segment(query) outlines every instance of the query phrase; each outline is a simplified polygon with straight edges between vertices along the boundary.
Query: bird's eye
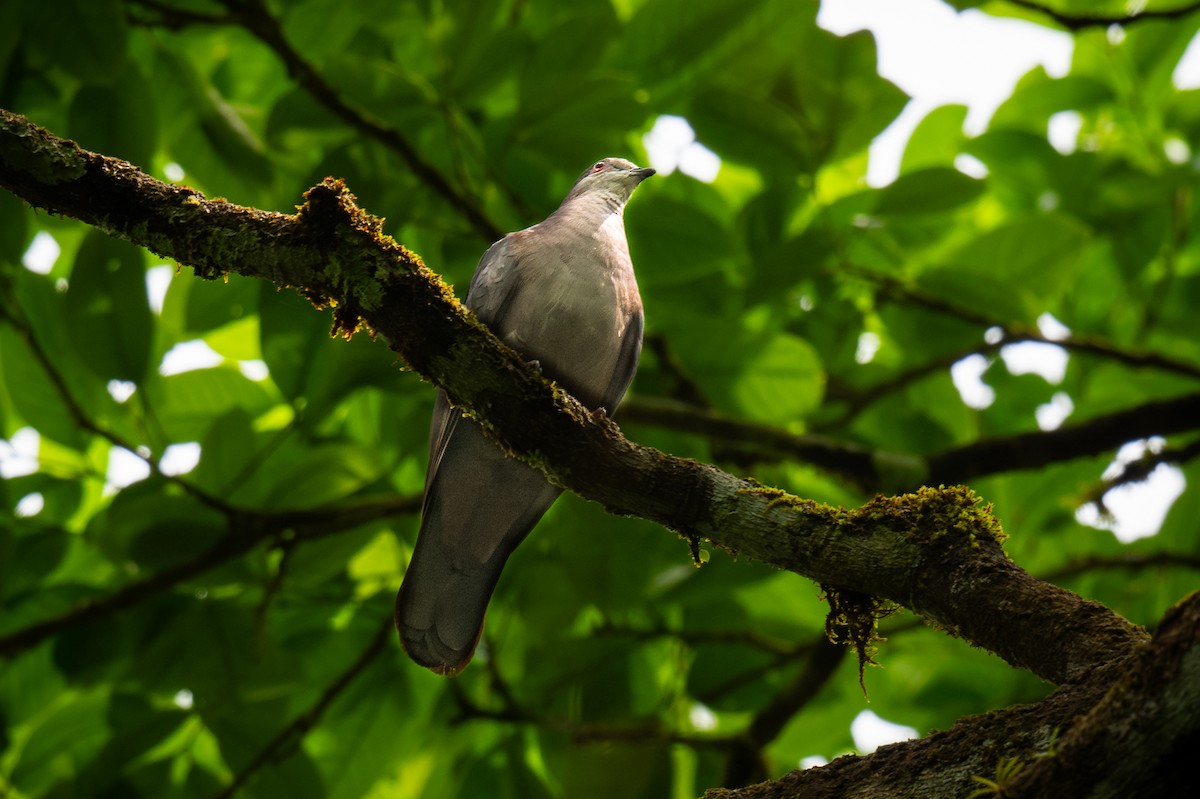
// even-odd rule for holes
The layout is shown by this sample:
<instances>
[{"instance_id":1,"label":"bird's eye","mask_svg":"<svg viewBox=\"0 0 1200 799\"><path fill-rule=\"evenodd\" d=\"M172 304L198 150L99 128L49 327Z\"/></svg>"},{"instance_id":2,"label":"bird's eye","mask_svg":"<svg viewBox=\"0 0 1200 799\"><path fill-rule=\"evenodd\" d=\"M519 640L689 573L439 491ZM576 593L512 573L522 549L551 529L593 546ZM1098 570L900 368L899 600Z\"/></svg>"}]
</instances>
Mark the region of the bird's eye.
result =
<instances>
[{"instance_id":1,"label":"bird's eye","mask_svg":"<svg viewBox=\"0 0 1200 799\"><path fill-rule=\"evenodd\" d=\"M607 164L602 161L593 165L592 170L593 173L597 173L602 171L606 168Z\"/></svg>"}]
</instances>

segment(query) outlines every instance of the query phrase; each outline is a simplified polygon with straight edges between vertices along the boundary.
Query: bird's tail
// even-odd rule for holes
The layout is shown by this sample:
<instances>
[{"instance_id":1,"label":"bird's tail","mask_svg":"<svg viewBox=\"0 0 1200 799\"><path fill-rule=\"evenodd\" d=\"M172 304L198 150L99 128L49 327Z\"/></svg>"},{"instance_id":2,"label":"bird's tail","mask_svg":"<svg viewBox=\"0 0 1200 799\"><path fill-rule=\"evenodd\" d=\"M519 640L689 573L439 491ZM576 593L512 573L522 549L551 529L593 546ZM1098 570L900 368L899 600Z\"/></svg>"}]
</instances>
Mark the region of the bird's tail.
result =
<instances>
[{"instance_id":1,"label":"bird's tail","mask_svg":"<svg viewBox=\"0 0 1200 799\"><path fill-rule=\"evenodd\" d=\"M487 606L507 557L500 559L492 568L464 572L455 568L452 554L441 547L423 530L397 596L395 606L395 623L405 650L414 661L438 674L453 676L465 668L472 658L482 633Z\"/></svg>"},{"instance_id":2,"label":"bird's tail","mask_svg":"<svg viewBox=\"0 0 1200 799\"><path fill-rule=\"evenodd\" d=\"M417 544L396 601L395 622L405 649L416 662L440 674L455 675L469 663L480 638L487 607L507 559L562 491L548 483L543 475L528 465L509 458L468 419L459 419L442 447L434 446Z\"/></svg>"}]
</instances>

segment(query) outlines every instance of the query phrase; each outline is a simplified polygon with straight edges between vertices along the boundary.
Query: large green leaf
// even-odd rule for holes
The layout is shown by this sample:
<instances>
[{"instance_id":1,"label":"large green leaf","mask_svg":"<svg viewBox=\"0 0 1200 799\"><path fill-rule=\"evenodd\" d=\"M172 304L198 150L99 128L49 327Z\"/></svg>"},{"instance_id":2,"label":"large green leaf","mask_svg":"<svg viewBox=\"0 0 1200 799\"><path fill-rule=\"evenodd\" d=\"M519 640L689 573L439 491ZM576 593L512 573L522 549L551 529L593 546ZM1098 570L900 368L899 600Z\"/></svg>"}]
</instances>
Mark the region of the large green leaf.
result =
<instances>
[{"instance_id":1,"label":"large green leaf","mask_svg":"<svg viewBox=\"0 0 1200 799\"><path fill-rule=\"evenodd\" d=\"M143 250L94 231L85 240L76 257L66 298L66 324L82 360L98 377L140 382L148 370L152 340L152 319L147 300Z\"/></svg>"},{"instance_id":2,"label":"large green leaf","mask_svg":"<svg viewBox=\"0 0 1200 799\"><path fill-rule=\"evenodd\" d=\"M123 70L118 80L110 85L85 85L74 95L68 114L68 133L85 148L127 160L144 170L152 169L154 156L158 142L158 117L151 85L136 67L130 66Z\"/></svg>"},{"instance_id":3,"label":"large green leaf","mask_svg":"<svg viewBox=\"0 0 1200 799\"><path fill-rule=\"evenodd\" d=\"M946 167L934 167L905 173L890 185L880 191L875 207L876 214L902 216L912 214L939 213L954 209L979 197L984 191L983 183L954 169Z\"/></svg>"},{"instance_id":4,"label":"large green leaf","mask_svg":"<svg viewBox=\"0 0 1200 799\"><path fill-rule=\"evenodd\" d=\"M1030 322L1065 292L1074 286L1090 236L1089 231L1071 218L1056 213L1023 217L985 233L946 257L944 265L921 273L919 280L922 287L946 299L987 312L998 317L1010 316Z\"/></svg>"},{"instance_id":5,"label":"large green leaf","mask_svg":"<svg viewBox=\"0 0 1200 799\"><path fill-rule=\"evenodd\" d=\"M705 323L696 320L696 329L675 339L679 355L689 372L695 375L702 388L719 406L754 419L778 424L804 416L817 406L823 393L825 376L819 357L811 346L802 339L785 333L752 333L710 321Z\"/></svg>"},{"instance_id":6,"label":"large green leaf","mask_svg":"<svg viewBox=\"0 0 1200 799\"><path fill-rule=\"evenodd\" d=\"M247 378L235 368L222 366L157 377L146 385L146 392L155 409L158 422L173 441L192 441L202 438L215 419L232 410L239 409L253 417L263 414L275 401L263 386Z\"/></svg>"},{"instance_id":7,"label":"large green leaf","mask_svg":"<svg viewBox=\"0 0 1200 799\"><path fill-rule=\"evenodd\" d=\"M910 136L901 159L900 170L902 174L931 167L952 165L966 138L963 129L968 109L963 105L945 105L930 111L921 121Z\"/></svg>"},{"instance_id":8,"label":"large green leaf","mask_svg":"<svg viewBox=\"0 0 1200 799\"><path fill-rule=\"evenodd\" d=\"M124 63L129 32L119 0L62 0L58 3L24 2L27 15L25 26L30 38L48 61L67 71L76 79L84 83L104 84L118 75Z\"/></svg>"},{"instance_id":9,"label":"large green leaf","mask_svg":"<svg viewBox=\"0 0 1200 799\"><path fill-rule=\"evenodd\" d=\"M9 780L16 789L31 795L39 795L56 784L67 785L77 769L83 766L103 745L110 730L105 718L108 699L106 690L97 690L81 694L70 692L60 695L44 717L32 728L32 733L22 748Z\"/></svg>"}]
</instances>

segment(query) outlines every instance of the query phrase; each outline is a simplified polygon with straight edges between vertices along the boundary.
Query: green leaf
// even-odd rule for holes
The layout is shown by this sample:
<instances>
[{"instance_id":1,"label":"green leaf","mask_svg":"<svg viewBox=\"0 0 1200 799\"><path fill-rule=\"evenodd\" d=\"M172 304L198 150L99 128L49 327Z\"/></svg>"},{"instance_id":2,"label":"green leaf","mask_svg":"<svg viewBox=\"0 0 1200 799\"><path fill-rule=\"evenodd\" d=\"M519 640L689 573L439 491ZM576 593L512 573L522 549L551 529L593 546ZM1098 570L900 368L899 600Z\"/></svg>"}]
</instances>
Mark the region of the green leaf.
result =
<instances>
[{"instance_id":1,"label":"green leaf","mask_svg":"<svg viewBox=\"0 0 1200 799\"><path fill-rule=\"evenodd\" d=\"M9 780L14 787L29 795L39 795L55 784L68 782L76 771L101 748L110 731L105 718L108 699L106 690L98 690L82 694L70 692L59 697L50 713L37 723L21 751Z\"/></svg>"},{"instance_id":2,"label":"green leaf","mask_svg":"<svg viewBox=\"0 0 1200 799\"><path fill-rule=\"evenodd\" d=\"M69 447L80 447L85 439L55 384L51 381L42 365L36 361L24 342L11 328L0 327L0 371L4 378L4 386L0 388L7 393L8 400L24 422L36 429L39 433ZM20 391L10 390L19 385Z\"/></svg>"},{"instance_id":3,"label":"green leaf","mask_svg":"<svg viewBox=\"0 0 1200 799\"><path fill-rule=\"evenodd\" d=\"M197 467L190 477L196 486L230 500L235 500L245 488L247 481L255 478L255 466L261 459L251 417L244 407L234 407L216 418L201 442L201 457Z\"/></svg>"},{"instance_id":4,"label":"green leaf","mask_svg":"<svg viewBox=\"0 0 1200 799\"><path fill-rule=\"evenodd\" d=\"M311 448L302 459L289 463L284 469L274 474L274 482L265 499L265 506L276 509L295 509L320 506L348 496L378 479L381 474L378 458L370 451L358 447L330 445Z\"/></svg>"},{"instance_id":5,"label":"green leaf","mask_svg":"<svg viewBox=\"0 0 1200 799\"><path fill-rule=\"evenodd\" d=\"M308 302L291 292L281 292L267 284L262 284L259 289L261 351L274 383L286 397L293 400L303 395L309 383L314 365L313 351L321 352L330 339L328 318L323 314L316 312Z\"/></svg>"},{"instance_id":6,"label":"green leaf","mask_svg":"<svg viewBox=\"0 0 1200 799\"><path fill-rule=\"evenodd\" d=\"M71 539L68 533L55 527L25 529L4 527L0 531L0 584L3 588L0 597L12 597L37 585L40 580L51 574L67 553Z\"/></svg>"},{"instance_id":7,"label":"green leaf","mask_svg":"<svg viewBox=\"0 0 1200 799\"><path fill-rule=\"evenodd\" d=\"M25 3L28 15L25 29L48 61L65 70L83 83L103 84L115 79L124 64L129 33L119 0L61 0L55 3L31 2Z\"/></svg>"},{"instance_id":8,"label":"green leaf","mask_svg":"<svg viewBox=\"0 0 1200 799\"><path fill-rule=\"evenodd\" d=\"M951 166L959 153L966 138L963 130L968 108L963 105L946 105L934 109L925 116L913 131L905 147L900 166L900 173L903 174L932 167Z\"/></svg>"},{"instance_id":9,"label":"green leaf","mask_svg":"<svg viewBox=\"0 0 1200 799\"><path fill-rule=\"evenodd\" d=\"M723 267L721 261L732 253L730 233L720 218L697 207L696 203L661 194L649 193L644 197L638 197L638 215L631 214L627 224L631 252L638 270L638 280L642 287L652 293L659 288L676 287L694 280L699 276L721 271Z\"/></svg>"},{"instance_id":10,"label":"green leaf","mask_svg":"<svg viewBox=\"0 0 1200 799\"><path fill-rule=\"evenodd\" d=\"M880 190L874 211L881 215L902 216L912 214L937 213L950 211L976 199L984 192L984 182L970 177L950 167L933 167L903 174L891 184Z\"/></svg>"},{"instance_id":11,"label":"green leaf","mask_svg":"<svg viewBox=\"0 0 1200 799\"><path fill-rule=\"evenodd\" d=\"M259 137L239 112L214 85L206 81L197 68L181 54L159 49L154 66L155 87L164 127L164 136L176 155L175 159L189 175L198 177L203 183L230 188L225 194L236 197L243 202L253 203L268 195L273 179L272 168Z\"/></svg>"},{"instance_id":12,"label":"green leaf","mask_svg":"<svg viewBox=\"0 0 1200 799\"><path fill-rule=\"evenodd\" d=\"M1020 79L1011 97L997 109L989 127L994 130L1009 129L1023 129L1045 136L1048 118L1058 112L1067 110L1086 111L1113 99L1112 88L1101 81L1086 76L1071 76L1055 79L1049 77L1042 66L1037 66Z\"/></svg>"},{"instance_id":13,"label":"green leaf","mask_svg":"<svg viewBox=\"0 0 1200 799\"><path fill-rule=\"evenodd\" d=\"M158 123L154 97L150 84L136 67L130 66L123 70L118 80L110 85L85 85L73 97L68 113L67 132L85 148L127 160L145 171L151 168L158 141Z\"/></svg>"},{"instance_id":14,"label":"green leaf","mask_svg":"<svg viewBox=\"0 0 1200 799\"><path fill-rule=\"evenodd\" d=\"M699 138L726 158L755 166L773 177L812 171L815 167L813 154L802 121L773 99L749 95L735 87L709 89L695 96L687 117L694 127Z\"/></svg>"},{"instance_id":15,"label":"green leaf","mask_svg":"<svg viewBox=\"0 0 1200 799\"><path fill-rule=\"evenodd\" d=\"M228 531L224 517L214 509L204 506L190 496L181 496L168 493L161 479L151 478L121 491L104 514L96 517L98 523L88 536L114 561L134 565L140 573L151 573L194 557L206 549Z\"/></svg>"},{"instance_id":16,"label":"green leaf","mask_svg":"<svg viewBox=\"0 0 1200 799\"><path fill-rule=\"evenodd\" d=\"M225 366L214 368L190 371L168 376L159 376L146 384L146 391L164 429L173 441L194 441L202 438L215 419L234 409L240 409L253 418L263 413L275 403L263 386L247 378L234 368Z\"/></svg>"},{"instance_id":17,"label":"green leaf","mask_svg":"<svg viewBox=\"0 0 1200 799\"><path fill-rule=\"evenodd\" d=\"M389 764L393 762L395 740L419 741L427 732L424 719L414 712L414 698L405 676L405 670L396 658L379 658L352 685L342 700L332 707L322 726L332 745L317 761L332 799L354 799L368 795L370 787L389 770Z\"/></svg>"},{"instance_id":18,"label":"green leaf","mask_svg":"<svg viewBox=\"0 0 1200 799\"><path fill-rule=\"evenodd\" d=\"M152 319L148 304L145 280L144 253L141 249L94 231L87 236L76 257L66 298L66 323L74 344L85 364L99 377L141 382L149 366L152 341Z\"/></svg>"},{"instance_id":19,"label":"green leaf","mask_svg":"<svg viewBox=\"0 0 1200 799\"><path fill-rule=\"evenodd\" d=\"M6 192L0 194L0 261L6 260L13 265L18 264L29 245L31 237L28 212L24 203L13 194Z\"/></svg>"},{"instance_id":20,"label":"green leaf","mask_svg":"<svg viewBox=\"0 0 1200 799\"><path fill-rule=\"evenodd\" d=\"M981 309L999 318L1014 317L1030 322L1075 284L1082 255L1090 237L1089 231L1073 219L1056 213L1033 216L1026 216L985 233L947 257L945 266L925 271L919 277L920 285L940 296L973 308Z\"/></svg>"},{"instance_id":21,"label":"green leaf","mask_svg":"<svg viewBox=\"0 0 1200 799\"><path fill-rule=\"evenodd\" d=\"M746 415L754 419L777 424L804 416L818 405L823 392L825 375L818 355L807 341L786 333L749 333L718 322L709 321L698 326L688 337L675 339L679 357L684 361L689 374L695 375L701 386L720 407Z\"/></svg>"}]
</instances>

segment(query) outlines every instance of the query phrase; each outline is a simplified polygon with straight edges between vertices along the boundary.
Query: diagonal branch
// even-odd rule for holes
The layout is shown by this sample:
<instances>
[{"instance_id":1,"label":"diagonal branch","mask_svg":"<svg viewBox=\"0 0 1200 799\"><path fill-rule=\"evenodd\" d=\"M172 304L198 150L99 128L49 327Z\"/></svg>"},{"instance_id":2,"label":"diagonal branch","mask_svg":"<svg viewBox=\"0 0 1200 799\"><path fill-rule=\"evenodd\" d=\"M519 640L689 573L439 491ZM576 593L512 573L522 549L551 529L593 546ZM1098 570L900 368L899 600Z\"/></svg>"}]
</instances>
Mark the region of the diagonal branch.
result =
<instances>
[{"instance_id":1,"label":"diagonal branch","mask_svg":"<svg viewBox=\"0 0 1200 799\"><path fill-rule=\"evenodd\" d=\"M463 217L480 237L490 242L503 237L503 231L487 217L477 200L457 188L432 164L424 159L402 132L349 101L308 61L288 41L277 18L273 15L262 0L219 0L228 10L226 16L180 9L158 0L126 0L132 4L155 12L164 25L178 27L193 24L238 24L273 51L282 62L290 76L319 103L335 116L366 137L372 139L398 155L418 179L436 193Z\"/></svg>"},{"instance_id":2,"label":"diagonal branch","mask_svg":"<svg viewBox=\"0 0 1200 799\"><path fill-rule=\"evenodd\" d=\"M1108 359L1135 369L1150 368L1194 379L1200 379L1200 364L1159 353L1124 349L1106 341L1085 336L1071 335L1064 338L1049 338L1029 329L1011 326L982 312L910 286L893 277L882 275L870 269L844 263L839 265L838 270L868 281L879 287L883 295L891 299L920 306L939 314L959 319L986 329L993 328L1002 333L1002 339L994 344L982 347L974 351L982 352L1022 342L1037 342L1057 346L1066 350Z\"/></svg>"},{"instance_id":3,"label":"diagonal branch","mask_svg":"<svg viewBox=\"0 0 1200 799\"><path fill-rule=\"evenodd\" d=\"M301 56L288 42L278 21L270 12L263 0L221 0L232 10L239 13L244 27L275 52L285 65L290 75L322 105L352 127L398 154L417 177L439 195L464 218L479 235L489 242L500 238L505 234L484 213L474 200L452 185L446 177L420 155L412 144L397 130L362 109L351 106L315 67Z\"/></svg>"},{"instance_id":4,"label":"diagonal branch","mask_svg":"<svg viewBox=\"0 0 1200 799\"><path fill-rule=\"evenodd\" d=\"M112 431L95 422L76 399L66 381L42 345L28 321L17 314L14 301L12 308L8 303L9 297L0 297L0 320L6 321L24 342L63 403L76 426L107 441L113 446L127 451L142 460L155 475L178 486L186 493L201 503L228 516L235 510L221 499L210 494L177 475L165 475L151 454L144 454L139 446L124 439Z\"/></svg>"},{"instance_id":5,"label":"diagonal branch","mask_svg":"<svg viewBox=\"0 0 1200 799\"><path fill-rule=\"evenodd\" d=\"M828 589L889 599L922 614L954 633L1054 682L1068 681L1143 643L1146 633L1102 606L1029 576L1004 556L999 525L974 494L963 488L929 489L892 498L878 497L857 510L834 508L730 475L708 464L670 456L627 440L607 416L591 413L494 336L455 300L449 289L413 253L380 233L380 222L359 209L342 182L330 179L310 190L298 214L284 215L207 200L196 191L159 182L127 163L88 152L8 112L0 112L0 184L35 206L76 218L191 267L199 277L216 278L231 271L298 288L307 297L325 305L335 301L334 328L348 335L365 323L415 371L446 390L454 403L468 410L507 452L542 469L553 482L616 513L637 516L812 579Z\"/></svg>"}]
</instances>

